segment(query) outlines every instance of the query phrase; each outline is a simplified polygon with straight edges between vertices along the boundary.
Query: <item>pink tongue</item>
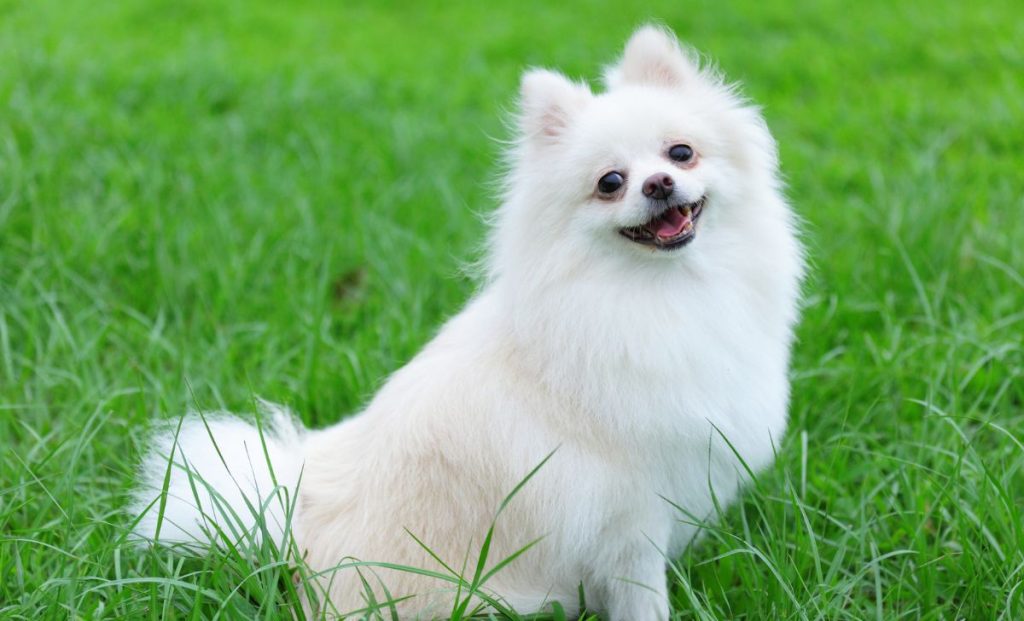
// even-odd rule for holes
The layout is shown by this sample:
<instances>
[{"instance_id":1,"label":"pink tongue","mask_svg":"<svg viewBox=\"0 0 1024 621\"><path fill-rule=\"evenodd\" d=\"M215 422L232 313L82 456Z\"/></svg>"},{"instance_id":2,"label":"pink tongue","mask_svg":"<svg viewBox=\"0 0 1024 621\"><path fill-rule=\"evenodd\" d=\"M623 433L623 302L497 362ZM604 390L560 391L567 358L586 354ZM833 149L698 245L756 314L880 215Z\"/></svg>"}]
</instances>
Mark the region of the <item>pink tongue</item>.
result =
<instances>
[{"instance_id":1,"label":"pink tongue","mask_svg":"<svg viewBox=\"0 0 1024 621\"><path fill-rule=\"evenodd\" d=\"M665 238L673 237L679 234L683 229L688 219L683 216L679 209L673 208L667 211L656 224L657 228L655 232L658 237Z\"/></svg>"}]
</instances>

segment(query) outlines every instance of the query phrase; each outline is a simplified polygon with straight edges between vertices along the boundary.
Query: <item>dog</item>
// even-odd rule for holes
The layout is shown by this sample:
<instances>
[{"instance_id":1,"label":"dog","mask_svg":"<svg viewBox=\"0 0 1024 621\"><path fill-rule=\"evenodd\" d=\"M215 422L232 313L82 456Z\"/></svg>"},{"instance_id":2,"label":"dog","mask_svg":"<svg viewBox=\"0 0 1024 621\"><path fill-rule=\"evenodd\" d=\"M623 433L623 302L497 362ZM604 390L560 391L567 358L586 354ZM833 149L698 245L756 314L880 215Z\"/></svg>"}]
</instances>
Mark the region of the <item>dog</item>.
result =
<instances>
[{"instance_id":1,"label":"dog","mask_svg":"<svg viewBox=\"0 0 1024 621\"><path fill-rule=\"evenodd\" d=\"M392 375L363 411L323 430L303 430L283 408L270 406L261 426L227 414L185 417L156 433L143 461L133 509L141 515L134 532L141 541L200 545L289 543L314 574L306 609L320 616L364 615L369 600L390 601L401 618L448 617L466 596L475 607L506 606L521 613L553 610L555 603L572 616L585 606L613 621L667 620L670 614L665 566L698 535L699 523L735 497L751 474L769 465L785 432L789 394L788 369L804 264L797 219L783 195L775 143L759 111L666 30L649 24L633 33L620 59L605 71L603 93L550 70L530 69L522 76L516 139L509 148L502 202L492 217L480 290L411 361ZM445 568L467 571L463 585L439 579ZM473 565L482 546L487 552L483 567Z\"/></svg>"}]
</instances>

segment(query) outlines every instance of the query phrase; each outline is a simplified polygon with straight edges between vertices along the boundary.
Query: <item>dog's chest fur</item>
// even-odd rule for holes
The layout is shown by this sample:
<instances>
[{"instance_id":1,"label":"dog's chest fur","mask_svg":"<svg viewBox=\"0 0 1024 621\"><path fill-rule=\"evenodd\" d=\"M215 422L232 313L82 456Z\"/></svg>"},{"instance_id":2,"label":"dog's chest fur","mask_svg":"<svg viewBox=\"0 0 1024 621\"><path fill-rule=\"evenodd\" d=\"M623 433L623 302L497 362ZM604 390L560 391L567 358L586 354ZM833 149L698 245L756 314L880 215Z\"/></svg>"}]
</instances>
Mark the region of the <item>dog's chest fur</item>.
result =
<instances>
[{"instance_id":1,"label":"dog's chest fur","mask_svg":"<svg viewBox=\"0 0 1024 621\"><path fill-rule=\"evenodd\" d=\"M788 395L787 369L799 265L793 260L761 261L747 257L733 262L701 263L651 278L627 278L610 282L617 275L607 272L575 277L515 305L510 309L523 366L532 367L565 407L553 409L554 425L576 441L592 443L594 451L626 463L638 497L671 499L693 515L681 515L666 502L660 507L675 518L702 519L713 510L712 493L724 504L732 498L748 467L755 471L770 463L785 430ZM673 529L671 548L675 553L685 546L695 529L684 526Z\"/></svg>"}]
</instances>

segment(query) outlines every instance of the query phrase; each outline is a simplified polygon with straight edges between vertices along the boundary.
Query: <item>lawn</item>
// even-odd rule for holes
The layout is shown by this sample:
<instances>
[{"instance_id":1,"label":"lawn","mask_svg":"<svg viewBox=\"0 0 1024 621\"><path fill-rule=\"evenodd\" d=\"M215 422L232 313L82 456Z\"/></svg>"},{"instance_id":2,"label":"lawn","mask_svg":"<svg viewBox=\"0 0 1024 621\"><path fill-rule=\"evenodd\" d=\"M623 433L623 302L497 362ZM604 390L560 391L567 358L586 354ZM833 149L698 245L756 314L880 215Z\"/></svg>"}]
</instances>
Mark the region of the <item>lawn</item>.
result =
<instances>
[{"instance_id":1,"label":"lawn","mask_svg":"<svg viewBox=\"0 0 1024 621\"><path fill-rule=\"evenodd\" d=\"M813 266L794 360L791 423L776 464L671 571L674 619L1024 619L1024 10L1019 2L811 2L799 9L768 2L595 2L573 6L544 1L449 3L162 1L89 2L0 0L0 617L13 619L116 618L287 618L296 603L285 566L258 569L228 552L197 560L133 547L124 540L130 518L121 512L147 423L195 407L251 411L254 394L291 405L309 425L327 425L352 412L473 293L470 266L479 255L519 73L528 65L556 66L577 77L595 78L639 22L656 17L710 56L760 104L778 140L790 197L801 217Z\"/></svg>"}]
</instances>

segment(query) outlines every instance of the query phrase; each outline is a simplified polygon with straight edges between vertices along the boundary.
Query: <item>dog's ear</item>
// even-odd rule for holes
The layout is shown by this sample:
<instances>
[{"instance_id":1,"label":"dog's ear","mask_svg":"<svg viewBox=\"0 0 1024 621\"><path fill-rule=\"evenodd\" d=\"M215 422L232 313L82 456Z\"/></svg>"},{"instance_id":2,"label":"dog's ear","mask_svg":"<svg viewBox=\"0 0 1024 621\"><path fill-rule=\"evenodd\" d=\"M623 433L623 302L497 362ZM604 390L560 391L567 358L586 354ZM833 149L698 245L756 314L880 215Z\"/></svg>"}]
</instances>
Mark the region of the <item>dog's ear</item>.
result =
<instances>
[{"instance_id":1,"label":"dog's ear","mask_svg":"<svg viewBox=\"0 0 1024 621\"><path fill-rule=\"evenodd\" d=\"M560 73L542 69L532 69L524 73L521 84L520 107L520 127L524 140L538 142L544 144L557 143L564 133L574 115L584 108L593 96L589 87L583 84L573 82Z\"/></svg>"},{"instance_id":2,"label":"dog's ear","mask_svg":"<svg viewBox=\"0 0 1024 621\"><path fill-rule=\"evenodd\" d=\"M675 36L665 28L647 24L636 30L626 45L622 59L619 63L606 69L604 77L606 85L611 88L621 84L645 84L670 87L678 87L696 79L701 74L698 60L695 53L681 48Z\"/></svg>"}]
</instances>

